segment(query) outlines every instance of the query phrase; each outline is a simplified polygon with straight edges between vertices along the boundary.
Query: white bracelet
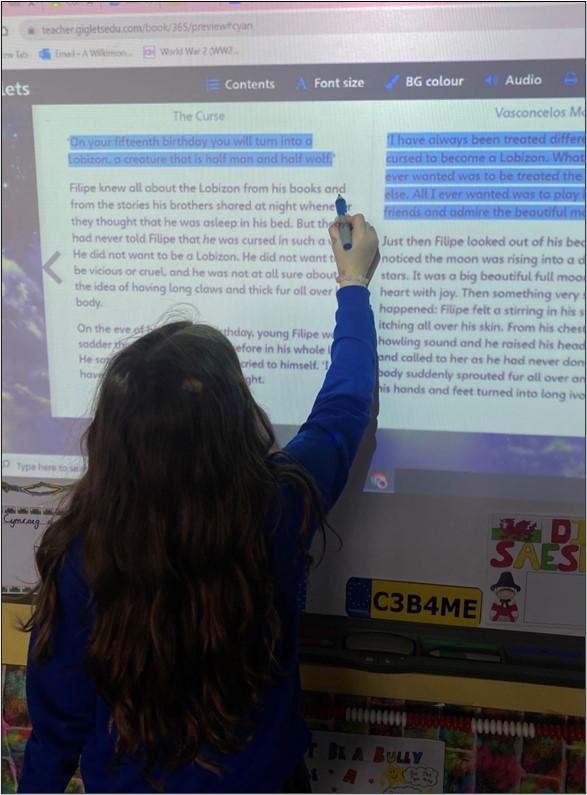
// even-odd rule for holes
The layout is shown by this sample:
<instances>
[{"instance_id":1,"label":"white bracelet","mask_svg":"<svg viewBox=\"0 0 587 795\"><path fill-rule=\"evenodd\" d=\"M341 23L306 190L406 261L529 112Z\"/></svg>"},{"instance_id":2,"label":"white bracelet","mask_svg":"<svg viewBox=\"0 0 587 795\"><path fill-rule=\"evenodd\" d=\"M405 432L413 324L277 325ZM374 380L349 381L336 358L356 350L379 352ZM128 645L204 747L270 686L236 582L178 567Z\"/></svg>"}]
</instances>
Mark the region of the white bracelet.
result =
<instances>
[{"instance_id":1,"label":"white bracelet","mask_svg":"<svg viewBox=\"0 0 587 795\"><path fill-rule=\"evenodd\" d=\"M336 278L337 283L340 285L347 282L359 285L368 286L369 280L363 276L357 275L338 275Z\"/></svg>"}]
</instances>

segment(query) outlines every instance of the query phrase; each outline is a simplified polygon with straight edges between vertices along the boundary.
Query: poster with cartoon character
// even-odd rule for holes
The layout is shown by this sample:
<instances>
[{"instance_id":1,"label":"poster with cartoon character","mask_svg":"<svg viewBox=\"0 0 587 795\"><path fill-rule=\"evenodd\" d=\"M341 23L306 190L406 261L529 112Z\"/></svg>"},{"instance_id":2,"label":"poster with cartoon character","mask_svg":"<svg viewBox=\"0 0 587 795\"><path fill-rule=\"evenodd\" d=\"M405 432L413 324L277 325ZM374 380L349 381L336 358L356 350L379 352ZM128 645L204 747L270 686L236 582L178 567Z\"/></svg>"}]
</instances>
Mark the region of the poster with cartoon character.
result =
<instances>
[{"instance_id":1,"label":"poster with cartoon character","mask_svg":"<svg viewBox=\"0 0 587 795\"><path fill-rule=\"evenodd\" d=\"M441 793L443 789L444 765L444 743L436 740L414 739L320 731L314 731L312 744L306 755L306 760L314 793Z\"/></svg>"},{"instance_id":2,"label":"poster with cartoon character","mask_svg":"<svg viewBox=\"0 0 587 795\"><path fill-rule=\"evenodd\" d=\"M507 514L494 515L490 517L484 621L487 626L534 631L556 628L562 632L580 629L585 623L585 518Z\"/></svg>"}]
</instances>

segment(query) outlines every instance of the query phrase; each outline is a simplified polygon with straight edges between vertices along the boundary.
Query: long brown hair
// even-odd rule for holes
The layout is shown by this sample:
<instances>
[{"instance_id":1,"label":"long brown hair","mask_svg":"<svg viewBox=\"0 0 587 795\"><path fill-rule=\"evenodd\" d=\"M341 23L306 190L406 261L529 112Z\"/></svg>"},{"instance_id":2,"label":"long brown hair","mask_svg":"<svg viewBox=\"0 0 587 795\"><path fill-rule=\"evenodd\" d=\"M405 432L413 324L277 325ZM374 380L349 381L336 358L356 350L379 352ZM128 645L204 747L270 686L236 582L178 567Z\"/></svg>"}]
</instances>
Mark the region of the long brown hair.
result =
<instances>
[{"instance_id":1,"label":"long brown hair","mask_svg":"<svg viewBox=\"0 0 587 795\"><path fill-rule=\"evenodd\" d=\"M276 648L281 632L266 548L267 515L275 515L280 481L293 483L304 499L304 517L299 535L302 540L313 523L321 527L325 518L316 487L302 468L275 455L275 437L267 416L252 397L233 346L221 332L207 325L182 321L161 326L114 355L102 378L93 419L85 433L86 472L73 490L64 513L46 530L36 555L40 579L36 592L36 610L26 629L37 629L33 657L39 664L51 658L51 640L58 612L57 580L68 549L77 538L82 539L84 575L90 590L93 622L85 660L86 669L111 710L116 739L116 758L142 751L147 772L159 764L170 770L194 760L217 767L201 753L203 744L222 754L238 752L252 731L254 710L277 671Z\"/></svg>"}]
</instances>

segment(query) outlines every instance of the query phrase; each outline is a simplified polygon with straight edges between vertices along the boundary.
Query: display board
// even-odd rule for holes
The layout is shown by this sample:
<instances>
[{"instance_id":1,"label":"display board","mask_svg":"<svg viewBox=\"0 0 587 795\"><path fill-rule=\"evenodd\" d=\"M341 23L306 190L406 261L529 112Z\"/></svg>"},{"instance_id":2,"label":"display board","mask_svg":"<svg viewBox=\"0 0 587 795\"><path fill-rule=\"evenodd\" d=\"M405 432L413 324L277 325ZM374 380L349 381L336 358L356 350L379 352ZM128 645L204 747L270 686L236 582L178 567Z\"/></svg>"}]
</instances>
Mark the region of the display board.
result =
<instances>
[{"instance_id":1,"label":"display board","mask_svg":"<svg viewBox=\"0 0 587 795\"><path fill-rule=\"evenodd\" d=\"M330 519L343 541L340 551L334 535L302 601L309 613L438 625L580 635L584 632L584 273L585 257L584 10L581 3L499 3L4 3L3 8L3 488L3 589L17 592L34 578L31 553L60 489L83 471L78 446L100 374L113 351L166 318L189 315L218 326L233 340L256 398L267 410L284 442L308 414L328 364L335 306L335 270L327 233L339 192L378 229L382 259L371 289L378 334L379 384L373 416L348 487Z\"/></svg>"}]
</instances>

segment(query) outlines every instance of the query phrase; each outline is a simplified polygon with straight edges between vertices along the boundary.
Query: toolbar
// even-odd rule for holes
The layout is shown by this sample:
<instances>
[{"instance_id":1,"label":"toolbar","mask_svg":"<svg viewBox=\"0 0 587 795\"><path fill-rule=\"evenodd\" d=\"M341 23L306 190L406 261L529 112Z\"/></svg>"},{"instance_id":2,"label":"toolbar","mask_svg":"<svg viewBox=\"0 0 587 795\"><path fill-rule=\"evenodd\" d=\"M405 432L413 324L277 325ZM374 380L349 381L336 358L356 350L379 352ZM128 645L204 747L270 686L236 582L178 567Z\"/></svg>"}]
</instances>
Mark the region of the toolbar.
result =
<instances>
[{"instance_id":1,"label":"toolbar","mask_svg":"<svg viewBox=\"0 0 587 795\"><path fill-rule=\"evenodd\" d=\"M61 104L66 96L69 104L93 102L107 103L277 101L470 99L543 98L577 98L585 95L584 62L575 58L556 61L465 62L378 64L337 64L246 66L139 68L97 70L93 69L63 69L56 81L54 73L32 70L13 70L3 82L2 95L6 101L21 101L25 98L45 104ZM47 49L45 57L74 61L78 56L76 47ZM99 71L100 80L93 79Z\"/></svg>"},{"instance_id":2,"label":"toolbar","mask_svg":"<svg viewBox=\"0 0 587 795\"><path fill-rule=\"evenodd\" d=\"M49 15L53 16L86 15L146 14L151 15L155 12L187 13L234 12L240 10L248 12L265 12L269 10L283 11L304 9L329 8L382 7L412 5L408 2L361 2L357 0L352 2L185 2L74 2L67 0L63 2L2 2L2 16L30 16Z\"/></svg>"}]
</instances>

